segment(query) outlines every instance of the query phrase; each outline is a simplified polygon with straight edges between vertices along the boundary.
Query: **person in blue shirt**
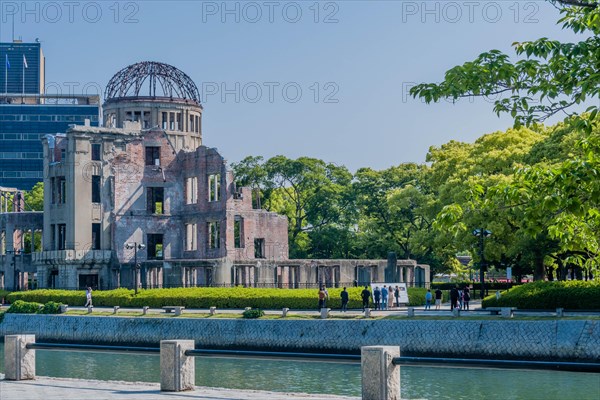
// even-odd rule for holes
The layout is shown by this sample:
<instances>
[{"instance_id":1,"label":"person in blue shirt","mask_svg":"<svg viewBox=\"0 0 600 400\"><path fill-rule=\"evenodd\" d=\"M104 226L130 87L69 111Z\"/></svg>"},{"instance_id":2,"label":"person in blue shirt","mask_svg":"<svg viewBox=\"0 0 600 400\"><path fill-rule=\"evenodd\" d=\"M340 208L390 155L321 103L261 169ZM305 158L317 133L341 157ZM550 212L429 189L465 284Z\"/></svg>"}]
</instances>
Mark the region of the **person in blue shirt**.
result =
<instances>
[{"instance_id":1,"label":"person in blue shirt","mask_svg":"<svg viewBox=\"0 0 600 400\"><path fill-rule=\"evenodd\" d=\"M382 308L383 310L387 310L388 308L388 296L389 292L385 285L384 285L381 291L382 297Z\"/></svg>"}]
</instances>

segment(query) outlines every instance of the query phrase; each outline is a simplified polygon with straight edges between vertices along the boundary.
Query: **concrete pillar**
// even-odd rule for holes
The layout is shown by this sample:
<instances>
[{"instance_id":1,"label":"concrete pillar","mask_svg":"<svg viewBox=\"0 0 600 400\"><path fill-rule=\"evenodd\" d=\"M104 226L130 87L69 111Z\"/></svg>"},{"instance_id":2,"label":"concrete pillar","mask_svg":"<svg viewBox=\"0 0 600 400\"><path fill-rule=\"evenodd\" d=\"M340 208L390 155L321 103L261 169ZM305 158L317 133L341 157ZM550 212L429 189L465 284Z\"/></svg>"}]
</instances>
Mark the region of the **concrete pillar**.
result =
<instances>
[{"instance_id":1,"label":"concrete pillar","mask_svg":"<svg viewBox=\"0 0 600 400\"><path fill-rule=\"evenodd\" d=\"M320 311L320 315L321 319L327 319L329 315L329 313L331 309L329 308L321 308Z\"/></svg>"},{"instance_id":2,"label":"concrete pillar","mask_svg":"<svg viewBox=\"0 0 600 400\"><path fill-rule=\"evenodd\" d=\"M147 315L149 308L148 306L143 306L143 315Z\"/></svg>"},{"instance_id":3,"label":"concrete pillar","mask_svg":"<svg viewBox=\"0 0 600 400\"><path fill-rule=\"evenodd\" d=\"M400 367L392 363L393 358L400 356L400 348L393 346L366 346L361 348L361 365L362 387L362 400L400 400Z\"/></svg>"},{"instance_id":4,"label":"concrete pillar","mask_svg":"<svg viewBox=\"0 0 600 400\"><path fill-rule=\"evenodd\" d=\"M282 317L285 317L283 318L287 317L288 311L289 313L289 308L282 308Z\"/></svg>"},{"instance_id":5,"label":"concrete pillar","mask_svg":"<svg viewBox=\"0 0 600 400\"><path fill-rule=\"evenodd\" d=\"M25 346L29 343L35 343L35 335L7 335L5 338L4 361L5 375L5 380L28 380L35 379L35 350L28 350Z\"/></svg>"},{"instance_id":6,"label":"concrete pillar","mask_svg":"<svg viewBox=\"0 0 600 400\"><path fill-rule=\"evenodd\" d=\"M194 340L162 340L160 343L160 379L161 391L169 391L176 392L188 390L193 390L195 385L195 366L194 357L189 357L185 355L185 351L194 349Z\"/></svg>"},{"instance_id":7,"label":"concrete pillar","mask_svg":"<svg viewBox=\"0 0 600 400\"><path fill-rule=\"evenodd\" d=\"M364 310L364 314L365 318L370 318L371 316L371 309L369 308L365 308Z\"/></svg>"},{"instance_id":8,"label":"concrete pillar","mask_svg":"<svg viewBox=\"0 0 600 400\"><path fill-rule=\"evenodd\" d=\"M209 312L210 315L215 315L216 313L216 307L212 306L214 307L210 307Z\"/></svg>"},{"instance_id":9,"label":"concrete pillar","mask_svg":"<svg viewBox=\"0 0 600 400\"><path fill-rule=\"evenodd\" d=\"M564 309L562 308L556 308L556 315L558 318L562 318L564 315Z\"/></svg>"},{"instance_id":10,"label":"concrete pillar","mask_svg":"<svg viewBox=\"0 0 600 400\"><path fill-rule=\"evenodd\" d=\"M457 307L453 309L452 312L453 317L460 317L460 310L461 312L460 308Z\"/></svg>"},{"instance_id":11,"label":"concrete pillar","mask_svg":"<svg viewBox=\"0 0 600 400\"><path fill-rule=\"evenodd\" d=\"M407 316L409 317L413 317L415 316L415 312L414 307L408 307L407 310Z\"/></svg>"}]
</instances>

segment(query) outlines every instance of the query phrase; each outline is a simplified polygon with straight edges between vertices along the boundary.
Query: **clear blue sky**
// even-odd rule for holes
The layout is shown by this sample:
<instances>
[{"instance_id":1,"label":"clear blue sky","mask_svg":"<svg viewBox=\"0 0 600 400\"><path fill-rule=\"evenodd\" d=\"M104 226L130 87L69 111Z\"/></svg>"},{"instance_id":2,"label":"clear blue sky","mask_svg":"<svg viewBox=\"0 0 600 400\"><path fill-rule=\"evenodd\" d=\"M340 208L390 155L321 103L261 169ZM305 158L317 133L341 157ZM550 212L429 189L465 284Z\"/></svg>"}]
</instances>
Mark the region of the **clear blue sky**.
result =
<instances>
[{"instance_id":1,"label":"clear blue sky","mask_svg":"<svg viewBox=\"0 0 600 400\"><path fill-rule=\"evenodd\" d=\"M453 139L470 142L485 133L508 128L511 124L509 118L496 118L490 101L478 100L428 105L408 97L406 91L414 83L440 81L446 70L490 49L509 51L511 43L544 36L564 40L576 40L575 36L555 25L560 13L545 1L334 1L258 1L254 2L216 1L123 1L27 2L2 0L0 4L0 41L10 40L13 13L15 17L15 36L27 41L41 40L47 63L46 77L54 94L60 86L65 93L74 82L81 88L87 85L92 93L104 87L113 74L129 64L145 60L166 62L183 70L196 82L202 94L204 106L204 144L219 149L229 162L237 161L248 155L261 155L267 158L281 153L289 157L310 156L345 165L352 170L366 166L379 169L405 162L424 162L429 146L440 145Z\"/></svg>"}]
</instances>

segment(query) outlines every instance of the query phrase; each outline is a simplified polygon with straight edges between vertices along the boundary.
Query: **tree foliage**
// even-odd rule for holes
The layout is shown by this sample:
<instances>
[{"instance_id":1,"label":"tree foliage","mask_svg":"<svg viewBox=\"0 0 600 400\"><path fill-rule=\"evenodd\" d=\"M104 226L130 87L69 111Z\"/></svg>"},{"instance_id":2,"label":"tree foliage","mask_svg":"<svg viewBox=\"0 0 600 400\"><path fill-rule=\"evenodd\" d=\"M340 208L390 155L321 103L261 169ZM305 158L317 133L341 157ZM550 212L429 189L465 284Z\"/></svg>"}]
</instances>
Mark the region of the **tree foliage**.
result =
<instances>
[{"instance_id":1,"label":"tree foliage","mask_svg":"<svg viewBox=\"0 0 600 400\"><path fill-rule=\"evenodd\" d=\"M533 41L517 42L513 44L516 61L512 61L513 57L498 50L490 50L479 55L476 59L450 69L441 83L424 83L411 88L411 94L415 97L421 97L427 102L434 102L444 98L456 100L462 97L480 96L499 97L494 103L494 110L497 114L508 113L514 118L516 127L523 125L531 126L559 113L564 113L574 118L569 119L576 127L590 133L597 122L598 103L592 103L582 115L573 110L575 106L588 104L590 100L597 100L600 93L600 37L600 8L597 0L550 1L559 7L562 15L558 22L562 24L564 28L588 36L577 43L565 43L547 38L541 38Z\"/></svg>"}]
</instances>

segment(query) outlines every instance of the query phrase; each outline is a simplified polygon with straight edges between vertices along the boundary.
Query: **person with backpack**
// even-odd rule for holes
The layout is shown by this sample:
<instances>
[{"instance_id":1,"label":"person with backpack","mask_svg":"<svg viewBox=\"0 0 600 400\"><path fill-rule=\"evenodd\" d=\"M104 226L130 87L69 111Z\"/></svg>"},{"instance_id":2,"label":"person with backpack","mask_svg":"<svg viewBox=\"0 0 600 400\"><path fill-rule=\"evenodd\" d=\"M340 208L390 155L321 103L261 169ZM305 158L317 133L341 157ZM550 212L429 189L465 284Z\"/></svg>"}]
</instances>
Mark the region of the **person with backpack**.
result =
<instances>
[{"instance_id":1,"label":"person with backpack","mask_svg":"<svg viewBox=\"0 0 600 400\"><path fill-rule=\"evenodd\" d=\"M326 301L328 297L328 293L324 285L320 288L318 296L319 300L319 309L325 308L326 306Z\"/></svg>"}]
</instances>

